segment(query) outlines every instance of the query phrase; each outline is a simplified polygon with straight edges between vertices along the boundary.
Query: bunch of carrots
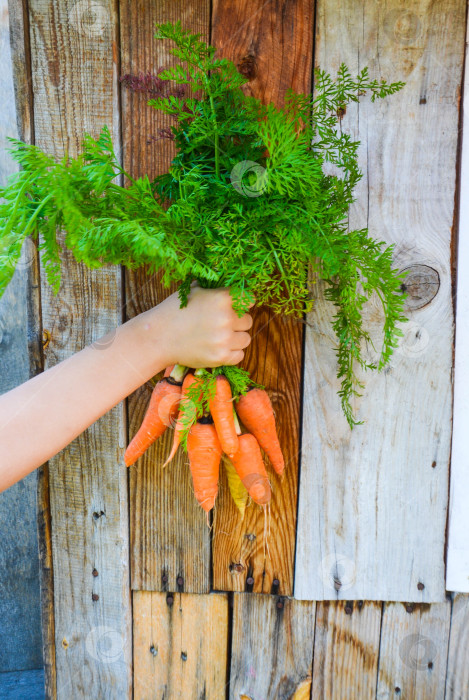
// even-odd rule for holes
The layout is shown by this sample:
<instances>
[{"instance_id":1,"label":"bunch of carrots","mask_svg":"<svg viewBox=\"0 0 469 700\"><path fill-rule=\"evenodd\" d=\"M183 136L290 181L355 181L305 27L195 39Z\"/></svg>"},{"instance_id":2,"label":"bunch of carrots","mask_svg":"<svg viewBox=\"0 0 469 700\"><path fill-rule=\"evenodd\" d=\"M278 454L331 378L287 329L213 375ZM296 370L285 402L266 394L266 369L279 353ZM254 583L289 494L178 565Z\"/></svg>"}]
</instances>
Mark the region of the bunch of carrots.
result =
<instances>
[{"instance_id":1,"label":"bunch of carrots","mask_svg":"<svg viewBox=\"0 0 469 700\"><path fill-rule=\"evenodd\" d=\"M162 379L156 383L141 426L129 445L124 456L126 466L131 466L170 426L174 427L173 445L164 467L173 459L181 444L187 451L196 499L207 515L214 506L218 492L220 464L223 455L231 494L243 517L248 496L257 504L264 507L270 502L272 493L261 450L262 447L279 477L283 474L285 465L278 438L272 404L265 389L251 380L246 372L239 368L231 368L233 382L226 375L227 368L215 368L210 372L204 369L191 370L181 365L176 365L167 368ZM242 431L240 421L247 431Z\"/></svg>"}]
</instances>

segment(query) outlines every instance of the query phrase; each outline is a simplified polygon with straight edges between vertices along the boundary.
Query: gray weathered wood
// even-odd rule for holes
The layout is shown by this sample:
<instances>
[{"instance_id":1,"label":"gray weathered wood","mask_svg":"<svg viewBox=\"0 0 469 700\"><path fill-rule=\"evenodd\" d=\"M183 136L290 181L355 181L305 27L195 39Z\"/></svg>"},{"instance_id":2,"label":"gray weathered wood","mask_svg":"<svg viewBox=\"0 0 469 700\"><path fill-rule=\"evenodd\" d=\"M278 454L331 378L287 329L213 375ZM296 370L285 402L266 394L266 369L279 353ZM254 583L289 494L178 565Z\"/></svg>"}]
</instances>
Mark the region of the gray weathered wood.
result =
<instances>
[{"instance_id":1,"label":"gray weathered wood","mask_svg":"<svg viewBox=\"0 0 469 700\"><path fill-rule=\"evenodd\" d=\"M409 303L404 336L386 371L367 375L364 398L355 400L357 417L367 423L350 431L342 414L336 392L334 339L330 326L333 309L320 295L315 310L310 314L306 340L302 458L296 560L295 597L302 599L349 599L415 601L441 601L445 600L444 553L451 425L453 316L451 294L451 239L453 219L459 95L464 45L465 0L407 2L386 2L318 2L316 64L334 73L343 60L354 73L367 65L372 77L406 81L406 87L398 94L374 104L368 99L348 108L341 127L363 143L358 158L364 173L350 217L350 227L369 226L371 236L396 244L394 265L400 269L422 264L437 270L440 284L437 294L425 283L424 304ZM368 328L379 344L381 316L377 302L367 305Z\"/></svg>"},{"instance_id":2,"label":"gray weathered wood","mask_svg":"<svg viewBox=\"0 0 469 700\"><path fill-rule=\"evenodd\" d=\"M76 697L125 698L131 694L131 628L128 550L127 472L122 463L124 440L123 406L119 405L94 424L50 463L50 489L58 698ZM59 157L66 150L72 155L76 152L85 130L95 135L107 123L119 145L119 121L117 113L117 55L113 50L117 37L117 14L112 2L34 0L29 3L36 145ZM120 271L114 268L91 272L77 265L67 253L63 258L63 274L60 292L55 298L46 284L42 285L43 325L51 336L45 355L45 367L53 365L102 335L120 322L122 305Z\"/></svg>"},{"instance_id":3,"label":"gray weathered wood","mask_svg":"<svg viewBox=\"0 0 469 700\"><path fill-rule=\"evenodd\" d=\"M273 698L285 700L293 698L306 700L310 696L314 633L315 603L298 601L285 597L247 593L234 593L231 658L230 699L248 698L254 700L269 700Z\"/></svg>"},{"instance_id":4,"label":"gray weathered wood","mask_svg":"<svg viewBox=\"0 0 469 700\"><path fill-rule=\"evenodd\" d=\"M379 650L381 619L381 603L376 603L346 601L348 602L318 602L315 625L312 700L319 700L323 698L330 700L373 700L375 697Z\"/></svg>"},{"instance_id":5,"label":"gray weathered wood","mask_svg":"<svg viewBox=\"0 0 469 700\"><path fill-rule=\"evenodd\" d=\"M469 260L469 199L467 195L469 188L469 68L469 47L466 53L466 62L465 77L463 89L461 162L458 199L459 209L457 255L456 323L454 383L453 428L451 458L451 471L447 553L446 588L452 591L469 592L469 544L467 534L469 530L469 509L467 505L469 492L469 452L467 446L467 429L469 418L469 364L467 351L469 342L469 278L468 274ZM467 37L469 42L469 25Z\"/></svg>"},{"instance_id":6,"label":"gray weathered wood","mask_svg":"<svg viewBox=\"0 0 469 700\"><path fill-rule=\"evenodd\" d=\"M453 594L453 601L452 605L448 660L446 678L446 687L445 700L464 700L469 697L469 596L462 594Z\"/></svg>"},{"instance_id":7,"label":"gray weathered wood","mask_svg":"<svg viewBox=\"0 0 469 700\"><path fill-rule=\"evenodd\" d=\"M41 639L38 552L36 525L36 474L31 474L0 495L0 531L2 535L0 548L0 671L37 668L42 665L42 643ZM0 394L27 380L30 374L30 365L28 355L28 300L31 265L34 261L35 247L27 240L20 263L11 283L0 301ZM0 112L0 187L4 185L9 175L16 171L17 167L5 149L8 145L6 137L18 137L15 109L13 74L10 47L8 6L6 0L0 0L0 93L3 97ZM6 687L7 679L5 675L0 675L0 698Z\"/></svg>"},{"instance_id":8,"label":"gray weathered wood","mask_svg":"<svg viewBox=\"0 0 469 700\"><path fill-rule=\"evenodd\" d=\"M451 610L450 600L440 604L420 604L384 603L384 610L382 622L377 697L381 700L388 698L400 697L404 699L417 698L428 700L440 700L444 698L446 669Z\"/></svg>"},{"instance_id":9,"label":"gray weathered wood","mask_svg":"<svg viewBox=\"0 0 469 700\"><path fill-rule=\"evenodd\" d=\"M26 697L29 700L44 700L44 669L39 669L20 671L15 671L7 673L0 673L0 696L1 700L25 700Z\"/></svg>"}]
</instances>

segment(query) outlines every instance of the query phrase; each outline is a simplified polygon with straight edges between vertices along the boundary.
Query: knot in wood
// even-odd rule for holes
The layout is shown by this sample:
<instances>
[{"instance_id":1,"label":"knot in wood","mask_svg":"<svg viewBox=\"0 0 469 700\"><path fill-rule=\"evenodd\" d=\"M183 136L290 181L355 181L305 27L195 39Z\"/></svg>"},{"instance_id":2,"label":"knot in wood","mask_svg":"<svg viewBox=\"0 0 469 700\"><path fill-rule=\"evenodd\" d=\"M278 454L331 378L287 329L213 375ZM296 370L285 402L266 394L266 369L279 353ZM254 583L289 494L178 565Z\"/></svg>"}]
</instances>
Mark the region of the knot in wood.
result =
<instances>
[{"instance_id":1,"label":"knot in wood","mask_svg":"<svg viewBox=\"0 0 469 700\"><path fill-rule=\"evenodd\" d=\"M251 54L247 54L238 62L237 67L238 71L249 80L255 79L257 72L257 67L256 63L255 56Z\"/></svg>"},{"instance_id":2,"label":"knot in wood","mask_svg":"<svg viewBox=\"0 0 469 700\"><path fill-rule=\"evenodd\" d=\"M429 266L421 264L416 264L403 269L402 272L408 272L401 285L401 290L407 293L407 297L404 304L404 309L410 311L419 309L425 306L431 302L439 291L440 285L440 277L438 271Z\"/></svg>"}]
</instances>

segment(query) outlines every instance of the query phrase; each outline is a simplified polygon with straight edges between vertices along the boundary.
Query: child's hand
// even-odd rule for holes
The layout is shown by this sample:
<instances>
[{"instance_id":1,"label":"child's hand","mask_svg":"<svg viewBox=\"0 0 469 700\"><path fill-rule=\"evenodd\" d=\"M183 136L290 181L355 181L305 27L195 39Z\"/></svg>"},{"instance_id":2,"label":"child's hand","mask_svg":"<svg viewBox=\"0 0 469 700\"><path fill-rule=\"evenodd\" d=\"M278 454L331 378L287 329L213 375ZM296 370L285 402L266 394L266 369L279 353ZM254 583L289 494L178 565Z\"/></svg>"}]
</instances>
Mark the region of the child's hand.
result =
<instances>
[{"instance_id":1,"label":"child's hand","mask_svg":"<svg viewBox=\"0 0 469 700\"><path fill-rule=\"evenodd\" d=\"M156 307L142 315L148 317L144 326L146 333L151 333L147 337L152 340L151 331L163 328L164 340L160 337L162 350L165 354L167 366L176 363L195 368L237 364L244 359L244 349L251 343L251 337L247 332L252 326L252 317L247 313L240 317L233 311L232 298L228 288L204 289L193 283L187 306L181 309L177 291Z\"/></svg>"}]
</instances>

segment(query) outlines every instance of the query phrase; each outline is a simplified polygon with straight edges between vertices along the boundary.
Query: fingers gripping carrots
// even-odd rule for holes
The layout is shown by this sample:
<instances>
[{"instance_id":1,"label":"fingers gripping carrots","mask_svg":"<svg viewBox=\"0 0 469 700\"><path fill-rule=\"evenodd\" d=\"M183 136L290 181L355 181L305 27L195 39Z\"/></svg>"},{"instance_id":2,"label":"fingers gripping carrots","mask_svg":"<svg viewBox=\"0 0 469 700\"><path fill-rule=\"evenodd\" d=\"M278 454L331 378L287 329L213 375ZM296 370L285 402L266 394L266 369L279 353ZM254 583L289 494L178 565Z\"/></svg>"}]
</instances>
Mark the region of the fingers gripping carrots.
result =
<instances>
[{"instance_id":1,"label":"fingers gripping carrots","mask_svg":"<svg viewBox=\"0 0 469 700\"><path fill-rule=\"evenodd\" d=\"M171 451L163 466L167 465L174 457L180 444L187 449L196 499L207 515L213 507L217 496L221 454L227 455L223 466L227 471L230 492L244 518L244 502L242 491L258 505L266 506L273 495L261 452L262 446L277 474L282 475L285 465L277 434L272 406L267 392L251 380L247 372L239 367L226 366L208 371L200 368L194 372L177 364L166 369L164 378L157 383L142 425L125 453L125 461L128 467L171 425L175 427ZM243 435L238 421L237 413L248 432Z\"/></svg>"}]
</instances>

